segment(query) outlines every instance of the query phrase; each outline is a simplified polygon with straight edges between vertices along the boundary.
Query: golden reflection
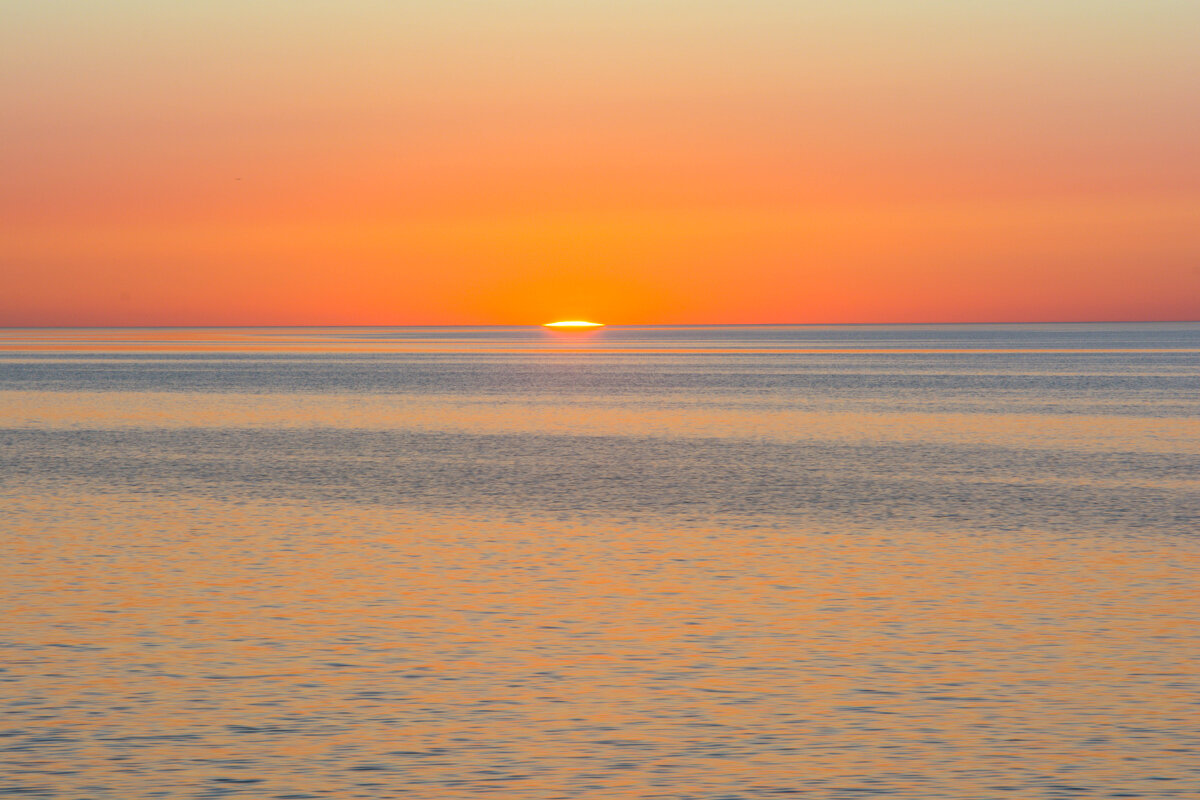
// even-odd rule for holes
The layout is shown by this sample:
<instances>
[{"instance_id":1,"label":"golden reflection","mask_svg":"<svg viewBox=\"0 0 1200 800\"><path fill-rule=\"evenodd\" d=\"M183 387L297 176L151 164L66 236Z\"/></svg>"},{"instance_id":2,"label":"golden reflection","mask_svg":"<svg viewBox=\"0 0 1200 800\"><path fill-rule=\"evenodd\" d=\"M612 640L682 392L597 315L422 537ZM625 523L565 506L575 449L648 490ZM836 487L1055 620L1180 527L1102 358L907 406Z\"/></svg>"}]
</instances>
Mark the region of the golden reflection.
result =
<instances>
[{"instance_id":1,"label":"golden reflection","mask_svg":"<svg viewBox=\"0 0 1200 800\"><path fill-rule=\"evenodd\" d=\"M766 353L930 354L1035 351L715 348L684 336L682 345L597 348L623 357L549 357L539 343L588 339L525 327L498 344L427 333L381 341L377 331L0 331L0 346L31 352L0 358L1 605L5 610L3 682L9 687L0 760L10 791L29 796L496 797L602 800L676 796L944 797L1043 796L1046 790L1156 798L1194 778L1185 745L1194 725L1200 550L1190 533L1200 478L1193 468L1200 418L1191 413L1193 359L761 358ZM201 353L197 356L72 355L120 349ZM365 351L422 353L414 358L346 358ZM222 357L223 349L271 355Z\"/></svg>"},{"instance_id":2,"label":"golden reflection","mask_svg":"<svg viewBox=\"0 0 1200 800\"><path fill-rule=\"evenodd\" d=\"M716 407L664 395L641 395L636 402L587 395L564 398L532 395L513 400L502 396L484 399L448 394L360 394L349 404L344 394L160 392L62 392L0 391L0 428L322 428L464 432L480 434L541 434L742 439L785 443L801 441L931 443L1043 450L1190 453L1200 439L1200 419L1152 416L914 411L874 409L843 410L844 403L811 411L771 402Z\"/></svg>"},{"instance_id":3,"label":"golden reflection","mask_svg":"<svg viewBox=\"0 0 1200 800\"><path fill-rule=\"evenodd\" d=\"M849 537L799 525L769 529L590 521L584 526L530 514L520 524L465 510L454 517L356 505L226 501L193 494L165 504L140 493L58 494L36 491L12 496L7 512L55 522L14 537L21 566L6 576L4 592L28 602L9 605L7 680L21 682L23 698L53 698L54 714L13 708L20 731L53 753L80 738L71 764L124 796L141 796L165 779L148 765L172 764L171 780L191 787L225 774L276 794L301 789L349 796L363 772L391 786L418 784L422 797L453 798L492 787L496 774L518 776L522 796L643 797L656 793L664 774L686 774L688 785L785 787L890 771L897 755L945 773L947 796L983 796L1000 752L1034 777L1068 763L1073 775L1154 797L1155 779L1187 777L1170 732L1194 711L1186 685L1196 622L1194 584L1200 553L1149 540L1062 538L1035 531L999 536L858 531ZM324 769L329 757L376 772ZM1132 719L1139 735L1115 741ZM581 770L593 789L578 789ZM254 769L221 770L225 762Z\"/></svg>"}]
</instances>

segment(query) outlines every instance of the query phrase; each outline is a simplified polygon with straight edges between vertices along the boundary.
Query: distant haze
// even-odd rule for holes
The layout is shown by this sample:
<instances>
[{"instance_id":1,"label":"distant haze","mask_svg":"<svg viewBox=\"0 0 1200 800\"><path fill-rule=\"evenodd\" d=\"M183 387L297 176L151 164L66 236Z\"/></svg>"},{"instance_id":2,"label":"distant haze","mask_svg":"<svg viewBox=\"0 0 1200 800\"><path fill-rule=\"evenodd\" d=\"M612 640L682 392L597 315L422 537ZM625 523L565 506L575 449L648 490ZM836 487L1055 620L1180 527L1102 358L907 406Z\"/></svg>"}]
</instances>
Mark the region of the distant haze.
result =
<instances>
[{"instance_id":1,"label":"distant haze","mask_svg":"<svg viewBox=\"0 0 1200 800\"><path fill-rule=\"evenodd\" d=\"M0 325L227 324L534 324L577 317L611 323L856 322L1198 319L1200 313L1200 2L964 2L958 0L635 2L620 0L453 2L17 2L6 0L0 40Z\"/></svg>"}]
</instances>

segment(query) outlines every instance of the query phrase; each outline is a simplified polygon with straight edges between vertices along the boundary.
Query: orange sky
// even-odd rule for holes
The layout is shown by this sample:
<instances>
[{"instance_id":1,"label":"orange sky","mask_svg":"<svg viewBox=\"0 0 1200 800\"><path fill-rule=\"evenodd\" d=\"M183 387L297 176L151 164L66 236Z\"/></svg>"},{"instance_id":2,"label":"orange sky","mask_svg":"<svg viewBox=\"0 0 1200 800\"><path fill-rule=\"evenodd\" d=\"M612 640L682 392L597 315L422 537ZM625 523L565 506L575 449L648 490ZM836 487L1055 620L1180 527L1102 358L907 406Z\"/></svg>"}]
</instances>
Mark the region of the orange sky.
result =
<instances>
[{"instance_id":1,"label":"orange sky","mask_svg":"<svg viewBox=\"0 0 1200 800\"><path fill-rule=\"evenodd\" d=\"M678 2L350 2L7 3L0 48L0 325L537 323L575 317L618 323L1200 319L1200 4L1157 0L1135 4L1061 1L970 4L941 0Z\"/></svg>"}]
</instances>

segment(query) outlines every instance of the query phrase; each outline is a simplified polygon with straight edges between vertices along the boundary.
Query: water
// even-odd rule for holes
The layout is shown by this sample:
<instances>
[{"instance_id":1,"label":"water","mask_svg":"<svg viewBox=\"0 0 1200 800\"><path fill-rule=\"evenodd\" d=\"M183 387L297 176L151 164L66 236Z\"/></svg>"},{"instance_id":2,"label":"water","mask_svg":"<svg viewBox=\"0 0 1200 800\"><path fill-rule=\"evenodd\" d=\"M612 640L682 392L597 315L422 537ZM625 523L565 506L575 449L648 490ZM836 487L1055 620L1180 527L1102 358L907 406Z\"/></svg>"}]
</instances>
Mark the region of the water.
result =
<instances>
[{"instance_id":1,"label":"water","mask_svg":"<svg viewBox=\"0 0 1200 800\"><path fill-rule=\"evenodd\" d=\"M581 333L489 328L387 329L8 330L0 332L0 537L0 795L63 798L747 798L1200 797L1200 537L1200 324L1123 325L624 328Z\"/></svg>"}]
</instances>

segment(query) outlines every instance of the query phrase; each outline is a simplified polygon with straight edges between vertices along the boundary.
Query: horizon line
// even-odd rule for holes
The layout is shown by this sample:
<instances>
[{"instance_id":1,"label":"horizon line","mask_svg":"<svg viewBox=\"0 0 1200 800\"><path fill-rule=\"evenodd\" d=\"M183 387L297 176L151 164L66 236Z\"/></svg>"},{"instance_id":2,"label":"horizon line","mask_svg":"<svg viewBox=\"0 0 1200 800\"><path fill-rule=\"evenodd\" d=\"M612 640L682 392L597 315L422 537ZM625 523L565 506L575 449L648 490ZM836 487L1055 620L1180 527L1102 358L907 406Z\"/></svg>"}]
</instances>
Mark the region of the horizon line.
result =
<instances>
[{"instance_id":1,"label":"horizon line","mask_svg":"<svg viewBox=\"0 0 1200 800\"><path fill-rule=\"evenodd\" d=\"M676 323L604 323L597 327L620 328L653 327L844 327L867 326L924 326L1011 325L1178 324L1200 324L1200 318L1190 319L1148 319L1040 320L932 321L908 322L754 322L712 323L698 322ZM90 324L36 325L0 324L0 330L77 329L193 329L197 328L220 329L253 328L272 329L301 328L544 328L544 323L301 323L244 324L234 323L218 324L197 323L193 324Z\"/></svg>"}]
</instances>

